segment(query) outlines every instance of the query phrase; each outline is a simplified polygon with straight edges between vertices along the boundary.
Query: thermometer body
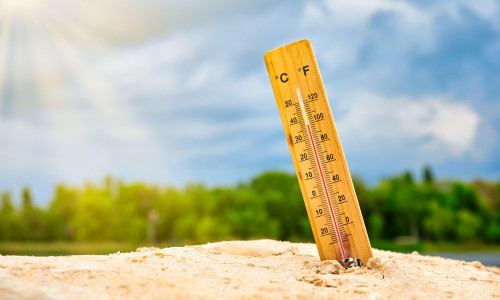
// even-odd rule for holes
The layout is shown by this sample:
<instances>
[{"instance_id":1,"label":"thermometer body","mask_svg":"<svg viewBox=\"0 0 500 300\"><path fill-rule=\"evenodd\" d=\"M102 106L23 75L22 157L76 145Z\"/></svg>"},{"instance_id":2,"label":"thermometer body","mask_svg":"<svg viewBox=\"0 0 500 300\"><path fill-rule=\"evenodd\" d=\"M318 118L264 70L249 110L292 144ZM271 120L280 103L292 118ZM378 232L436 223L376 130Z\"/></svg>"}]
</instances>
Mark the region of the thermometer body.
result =
<instances>
[{"instance_id":1,"label":"thermometer body","mask_svg":"<svg viewBox=\"0 0 500 300\"><path fill-rule=\"evenodd\" d=\"M281 118L294 164L321 261L334 259L340 262L346 267L366 265L368 259L373 256L370 244L353 185L331 112L317 64L311 45L306 39L266 52L265 60Z\"/></svg>"}]
</instances>

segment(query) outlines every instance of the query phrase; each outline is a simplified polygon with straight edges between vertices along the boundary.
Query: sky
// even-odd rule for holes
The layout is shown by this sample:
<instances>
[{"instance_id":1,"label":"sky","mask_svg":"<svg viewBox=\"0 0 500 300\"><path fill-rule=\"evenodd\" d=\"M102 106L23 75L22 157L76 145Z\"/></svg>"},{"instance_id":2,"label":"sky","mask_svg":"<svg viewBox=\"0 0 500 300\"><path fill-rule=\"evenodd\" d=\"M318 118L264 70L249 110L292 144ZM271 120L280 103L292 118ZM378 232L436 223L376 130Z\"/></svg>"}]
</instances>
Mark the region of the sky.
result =
<instances>
[{"instance_id":1,"label":"sky","mask_svg":"<svg viewBox=\"0 0 500 300\"><path fill-rule=\"evenodd\" d=\"M190 182L203 182L210 185L235 184L270 169L294 171L263 57L267 51L304 38L312 43L350 170L373 185L382 178L409 170L419 175L423 166L431 165L437 177L468 180L480 177L490 180L500 180L500 1L398 1L382 0L258 1L64 0L1 0L0 5L0 189L18 193L22 186L29 185L38 203L48 203L56 183L80 185L87 181L100 182L107 174L125 180L182 186Z\"/></svg>"}]
</instances>

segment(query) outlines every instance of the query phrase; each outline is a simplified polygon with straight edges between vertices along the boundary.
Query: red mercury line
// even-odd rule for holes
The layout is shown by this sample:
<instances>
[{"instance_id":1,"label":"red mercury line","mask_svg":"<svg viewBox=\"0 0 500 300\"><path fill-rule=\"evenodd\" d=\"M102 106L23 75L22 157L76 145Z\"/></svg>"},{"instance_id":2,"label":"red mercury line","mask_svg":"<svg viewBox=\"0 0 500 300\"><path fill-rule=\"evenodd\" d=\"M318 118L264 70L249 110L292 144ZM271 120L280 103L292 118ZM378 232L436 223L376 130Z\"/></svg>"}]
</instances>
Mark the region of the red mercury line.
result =
<instances>
[{"instance_id":1,"label":"red mercury line","mask_svg":"<svg viewBox=\"0 0 500 300\"><path fill-rule=\"evenodd\" d=\"M296 91L301 109L302 113L304 117L305 123L308 130L308 134L314 151L316 163L317 163L321 177L324 190L327 197L327 201L330 209L332 219L337 237L338 242L342 257L342 260L345 260L346 256L345 251L336 219L334 217L334 211L331 202L329 194L324 177L322 169L317 152L312 133L310 127L310 125L307 114L306 115L304 104L301 95L300 90L296 88Z\"/></svg>"}]
</instances>

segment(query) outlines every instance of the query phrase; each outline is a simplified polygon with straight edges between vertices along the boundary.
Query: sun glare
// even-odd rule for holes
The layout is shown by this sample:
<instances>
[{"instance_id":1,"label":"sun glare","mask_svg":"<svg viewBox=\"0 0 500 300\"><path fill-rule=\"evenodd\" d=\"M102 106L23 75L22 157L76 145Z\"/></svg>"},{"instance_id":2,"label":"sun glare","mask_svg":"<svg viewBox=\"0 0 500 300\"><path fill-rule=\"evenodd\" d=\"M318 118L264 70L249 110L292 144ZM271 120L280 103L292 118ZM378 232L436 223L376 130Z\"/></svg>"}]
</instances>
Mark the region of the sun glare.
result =
<instances>
[{"instance_id":1,"label":"sun glare","mask_svg":"<svg viewBox=\"0 0 500 300\"><path fill-rule=\"evenodd\" d=\"M122 0L86 0L82 1L62 0L0 0L0 115L13 111L17 108L54 106L57 99L63 98L59 92L65 89L65 84L73 84L84 87L86 99L102 107L102 99L109 99L114 92L112 87L107 87L110 91L103 95L102 80L87 74L95 74L94 67L87 64L87 57L101 54L108 45L114 45L121 39L137 28L128 26L129 16L133 17L135 12L126 6L121 6ZM109 14L102 9L102 2L114 4L116 14ZM75 77L80 80L74 84Z\"/></svg>"},{"instance_id":2,"label":"sun glare","mask_svg":"<svg viewBox=\"0 0 500 300\"><path fill-rule=\"evenodd\" d=\"M14 12L31 12L35 11L45 5L48 1L49 0L3 0L4 3L3 3L6 8Z\"/></svg>"}]
</instances>

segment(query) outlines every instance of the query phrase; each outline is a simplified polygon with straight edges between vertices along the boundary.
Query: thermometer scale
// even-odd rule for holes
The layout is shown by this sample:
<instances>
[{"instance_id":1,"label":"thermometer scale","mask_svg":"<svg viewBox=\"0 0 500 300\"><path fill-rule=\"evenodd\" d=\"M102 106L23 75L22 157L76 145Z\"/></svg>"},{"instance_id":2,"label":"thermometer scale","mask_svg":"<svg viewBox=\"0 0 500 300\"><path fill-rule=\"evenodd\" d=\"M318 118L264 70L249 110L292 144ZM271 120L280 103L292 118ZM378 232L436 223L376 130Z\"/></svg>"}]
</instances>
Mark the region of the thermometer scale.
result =
<instances>
[{"instance_id":1,"label":"thermometer scale","mask_svg":"<svg viewBox=\"0 0 500 300\"><path fill-rule=\"evenodd\" d=\"M370 244L352 181L336 129L312 47L306 39L266 52L265 60L281 118L294 164L321 261L336 259L345 267L362 266L373 256Z\"/></svg>"}]
</instances>

